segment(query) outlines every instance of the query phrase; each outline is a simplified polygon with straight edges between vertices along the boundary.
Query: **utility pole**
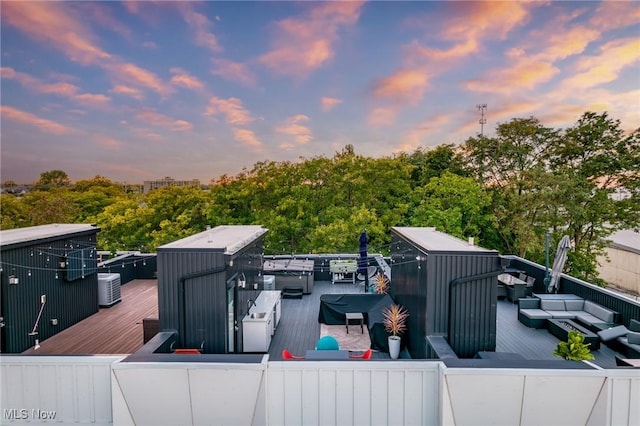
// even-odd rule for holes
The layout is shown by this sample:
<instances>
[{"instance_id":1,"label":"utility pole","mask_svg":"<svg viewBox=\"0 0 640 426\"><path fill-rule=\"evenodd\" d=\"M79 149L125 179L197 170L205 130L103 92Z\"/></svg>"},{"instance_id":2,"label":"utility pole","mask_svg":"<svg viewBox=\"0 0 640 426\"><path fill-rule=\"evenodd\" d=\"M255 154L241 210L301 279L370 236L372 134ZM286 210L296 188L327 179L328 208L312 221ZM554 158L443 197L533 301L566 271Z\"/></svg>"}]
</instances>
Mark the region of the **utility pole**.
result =
<instances>
[{"instance_id":1,"label":"utility pole","mask_svg":"<svg viewBox=\"0 0 640 426\"><path fill-rule=\"evenodd\" d=\"M483 136L483 128L487 121L486 120L484 117L484 112L487 107L487 104L478 104L477 107L478 109L481 113L481 119L479 120L479 124L481 124L481 131L480 135Z\"/></svg>"}]
</instances>

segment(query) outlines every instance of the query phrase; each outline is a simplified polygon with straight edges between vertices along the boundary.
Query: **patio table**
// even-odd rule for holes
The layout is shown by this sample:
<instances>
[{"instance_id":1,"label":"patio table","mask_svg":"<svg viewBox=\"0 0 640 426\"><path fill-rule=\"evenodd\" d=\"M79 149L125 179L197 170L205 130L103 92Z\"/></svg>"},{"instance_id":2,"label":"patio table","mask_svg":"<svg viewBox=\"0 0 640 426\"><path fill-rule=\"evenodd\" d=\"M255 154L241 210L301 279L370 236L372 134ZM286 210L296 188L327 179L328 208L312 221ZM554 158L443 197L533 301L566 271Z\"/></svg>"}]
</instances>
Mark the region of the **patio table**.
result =
<instances>
[{"instance_id":1,"label":"patio table","mask_svg":"<svg viewBox=\"0 0 640 426\"><path fill-rule=\"evenodd\" d=\"M510 274L503 273L497 276L498 282L499 282L507 287L507 297L510 301L515 302L520 298L526 297L526 282Z\"/></svg>"}]
</instances>

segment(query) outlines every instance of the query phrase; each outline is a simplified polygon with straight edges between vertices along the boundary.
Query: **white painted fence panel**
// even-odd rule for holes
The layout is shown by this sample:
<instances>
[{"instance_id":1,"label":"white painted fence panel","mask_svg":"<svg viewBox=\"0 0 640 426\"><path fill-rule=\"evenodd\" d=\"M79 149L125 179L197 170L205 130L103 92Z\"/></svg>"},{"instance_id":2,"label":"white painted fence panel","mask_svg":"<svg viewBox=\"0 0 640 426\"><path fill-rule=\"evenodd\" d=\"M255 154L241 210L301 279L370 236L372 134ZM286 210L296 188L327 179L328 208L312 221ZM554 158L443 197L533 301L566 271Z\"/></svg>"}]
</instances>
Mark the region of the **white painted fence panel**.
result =
<instances>
[{"instance_id":1,"label":"white painted fence panel","mask_svg":"<svg viewBox=\"0 0 640 426\"><path fill-rule=\"evenodd\" d=\"M121 360L121 356L94 356L88 357L66 356L35 356L3 355L0 359L0 381L2 385L2 393L0 401L2 424L21 422L39 423L74 424L108 425L112 423L111 395L110 386L111 363Z\"/></svg>"},{"instance_id":2,"label":"white painted fence panel","mask_svg":"<svg viewBox=\"0 0 640 426\"><path fill-rule=\"evenodd\" d=\"M0 357L0 369L2 424L35 424L48 422L62 425L159 424L197 424L201 423L256 425L396 425L537 424L640 425L640 371L636 369L597 370L449 369L438 362L426 361L306 362L276 361L257 364L171 363L119 363L120 357L99 356L85 357L47 356L37 357L8 355Z\"/></svg>"},{"instance_id":3,"label":"white painted fence panel","mask_svg":"<svg viewBox=\"0 0 640 426\"><path fill-rule=\"evenodd\" d=\"M434 425L439 423L439 362L383 362L369 361L360 363L323 361L319 362L269 362L267 394L268 423L272 425L324 425L329 424L352 425Z\"/></svg>"}]
</instances>

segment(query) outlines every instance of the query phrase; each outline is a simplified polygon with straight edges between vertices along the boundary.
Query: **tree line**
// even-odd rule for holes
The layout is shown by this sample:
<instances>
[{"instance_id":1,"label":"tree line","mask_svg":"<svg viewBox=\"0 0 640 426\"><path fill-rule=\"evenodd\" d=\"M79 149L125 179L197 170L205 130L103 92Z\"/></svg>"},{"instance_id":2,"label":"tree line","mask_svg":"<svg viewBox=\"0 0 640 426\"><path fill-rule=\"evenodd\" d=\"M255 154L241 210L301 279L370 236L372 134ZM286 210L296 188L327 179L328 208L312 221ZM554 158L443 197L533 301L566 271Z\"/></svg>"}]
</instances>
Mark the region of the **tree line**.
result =
<instances>
[{"instance_id":1,"label":"tree line","mask_svg":"<svg viewBox=\"0 0 640 426\"><path fill-rule=\"evenodd\" d=\"M21 196L1 195L2 229L54 223L95 223L101 228L98 250L136 250L151 252L161 245L201 231L208 225L261 224L270 230L265 239L265 254L357 252L359 233L366 228L371 252L389 253L391 226L431 226L463 239L473 237L479 245L506 254L513 254L544 264L545 235L550 234L553 249L564 234L570 237L573 245L565 270L576 277L603 285L597 274L597 259L607 245L607 237L617 230L640 227L640 128L625 134L619 121L604 113L585 112L574 125L563 130L546 127L535 117L513 119L497 125L494 137L477 135L456 146L450 144L377 158L358 155L350 144L330 158L319 156L293 162L262 161L234 176L222 175L207 188L167 186L145 194L127 193L123 187L102 176L71 183L64 171L54 170L42 173L33 191Z\"/></svg>"}]
</instances>

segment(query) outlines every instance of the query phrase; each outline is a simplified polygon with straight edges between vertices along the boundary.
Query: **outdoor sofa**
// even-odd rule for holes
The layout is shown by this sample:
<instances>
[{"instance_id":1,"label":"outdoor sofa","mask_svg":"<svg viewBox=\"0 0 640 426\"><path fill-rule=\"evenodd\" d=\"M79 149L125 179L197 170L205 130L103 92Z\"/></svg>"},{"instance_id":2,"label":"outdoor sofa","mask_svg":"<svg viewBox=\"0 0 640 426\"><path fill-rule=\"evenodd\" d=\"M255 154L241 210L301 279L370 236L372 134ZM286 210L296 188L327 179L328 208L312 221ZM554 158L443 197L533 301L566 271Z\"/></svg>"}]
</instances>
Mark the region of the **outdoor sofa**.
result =
<instances>
[{"instance_id":1,"label":"outdoor sofa","mask_svg":"<svg viewBox=\"0 0 640 426\"><path fill-rule=\"evenodd\" d=\"M602 330L597 333L601 340L618 352L623 354L628 358L640 359L640 321L631 318L628 328L623 325L619 325L605 330Z\"/></svg>"},{"instance_id":2,"label":"outdoor sofa","mask_svg":"<svg viewBox=\"0 0 640 426\"><path fill-rule=\"evenodd\" d=\"M579 298L559 300L543 300L535 298L520 298L518 301L518 320L527 326L533 328L545 328L548 319L568 319L577 320L588 328L596 332L605 329L615 326L619 314L592 301L586 300Z\"/></svg>"}]
</instances>

